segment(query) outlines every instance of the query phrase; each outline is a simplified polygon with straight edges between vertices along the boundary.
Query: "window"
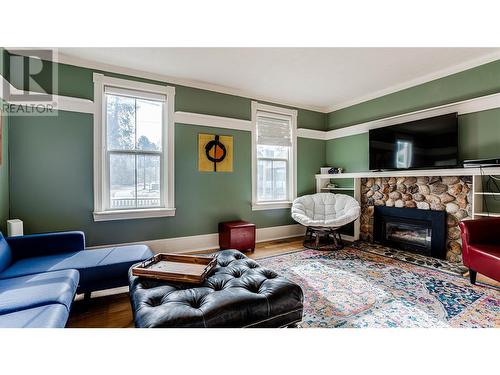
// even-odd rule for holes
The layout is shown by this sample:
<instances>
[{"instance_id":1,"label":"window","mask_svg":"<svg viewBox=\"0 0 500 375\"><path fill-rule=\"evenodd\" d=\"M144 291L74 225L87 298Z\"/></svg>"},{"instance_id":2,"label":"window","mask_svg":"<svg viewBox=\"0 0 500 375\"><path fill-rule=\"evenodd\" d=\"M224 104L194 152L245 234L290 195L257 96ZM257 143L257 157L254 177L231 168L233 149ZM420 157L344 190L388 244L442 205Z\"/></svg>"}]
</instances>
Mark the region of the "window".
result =
<instances>
[{"instance_id":1,"label":"window","mask_svg":"<svg viewBox=\"0 0 500 375\"><path fill-rule=\"evenodd\" d=\"M95 126L95 161L94 165L95 195L95 208L94 217L95 221L167 216L173 216L175 212L173 201L173 103L174 89L169 87L141 83L107 77L95 73L94 78L96 112L94 116Z\"/></svg>"},{"instance_id":2,"label":"window","mask_svg":"<svg viewBox=\"0 0 500 375\"><path fill-rule=\"evenodd\" d=\"M404 140L397 140L396 163L396 168L410 168L412 163L413 149L413 142Z\"/></svg>"},{"instance_id":3,"label":"window","mask_svg":"<svg viewBox=\"0 0 500 375\"><path fill-rule=\"evenodd\" d=\"M252 102L252 119L253 127L252 131L253 161L252 175L253 183L253 199L252 206L254 210L290 207L292 202L296 195L295 181L296 169L296 145L296 125L297 111L281 108Z\"/></svg>"}]
</instances>

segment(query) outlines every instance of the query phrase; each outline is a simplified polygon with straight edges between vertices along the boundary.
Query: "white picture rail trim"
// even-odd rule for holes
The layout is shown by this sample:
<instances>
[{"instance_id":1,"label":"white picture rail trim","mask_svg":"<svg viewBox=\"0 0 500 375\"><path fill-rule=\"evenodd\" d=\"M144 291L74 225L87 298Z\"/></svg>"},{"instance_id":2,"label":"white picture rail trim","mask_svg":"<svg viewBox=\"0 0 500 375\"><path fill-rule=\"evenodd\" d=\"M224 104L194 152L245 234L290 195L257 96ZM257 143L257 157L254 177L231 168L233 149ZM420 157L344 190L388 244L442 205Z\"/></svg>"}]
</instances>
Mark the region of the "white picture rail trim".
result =
<instances>
[{"instance_id":1,"label":"white picture rail trim","mask_svg":"<svg viewBox=\"0 0 500 375\"><path fill-rule=\"evenodd\" d=\"M320 140L331 140L365 133L372 129L380 128L406 122L413 121L449 113L456 112L460 115L500 108L500 93L496 93L425 109L352 125L343 128L326 131L304 128L297 128L297 137L302 138ZM174 113L174 122L180 124L194 125L245 131L251 131L251 120L246 120L234 118L179 111ZM90 100L65 96L53 95L57 104L55 109L92 114L94 113L94 102ZM0 75L0 85L9 85L9 92L22 93L9 83L4 77ZM0 90L0 98L14 105L8 98L3 97L3 90ZM31 104L29 103L16 103L20 104Z\"/></svg>"},{"instance_id":2,"label":"white picture rail trim","mask_svg":"<svg viewBox=\"0 0 500 375\"><path fill-rule=\"evenodd\" d=\"M488 110L496 108L500 108L500 93L498 93L443 105L407 113L367 122L349 126L343 128L327 131L326 140L336 139L365 133L372 129L380 128L398 124L446 114L456 112L460 115Z\"/></svg>"},{"instance_id":3,"label":"white picture rail trim","mask_svg":"<svg viewBox=\"0 0 500 375\"><path fill-rule=\"evenodd\" d=\"M83 113L87 113L94 114L94 102L91 100L72 97L52 94L53 101L49 104L53 105L53 110L59 110ZM29 106L46 105L46 102L26 101L16 101L12 100L11 95L31 95L34 97L39 93L17 89L0 74L0 99L2 99L10 104L15 105ZM4 96L4 92L9 94ZM3 87L7 87L6 91Z\"/></svg>"},{"instance_id":4,"label":"white picture rail trim","mask_svg":"<svg viewBox=\"0 0 500 375\"><path fill-rule=\"evenodd\" d=\"M251 121L247 120L225 117L179 111L175 113L174 118L174 122L178 124L185 124L202 126L222 128L227 129L247 131L251 131Z\"/></svg>"}]
</instances>

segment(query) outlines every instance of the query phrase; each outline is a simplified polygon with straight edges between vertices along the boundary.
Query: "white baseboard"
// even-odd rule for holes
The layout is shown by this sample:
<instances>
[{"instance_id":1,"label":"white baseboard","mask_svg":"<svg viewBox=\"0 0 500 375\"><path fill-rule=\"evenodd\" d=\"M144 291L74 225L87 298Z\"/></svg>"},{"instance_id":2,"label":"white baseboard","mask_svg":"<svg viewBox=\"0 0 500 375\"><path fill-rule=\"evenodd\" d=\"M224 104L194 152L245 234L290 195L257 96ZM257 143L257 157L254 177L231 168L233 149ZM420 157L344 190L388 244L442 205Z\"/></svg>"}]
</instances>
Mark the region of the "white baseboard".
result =
<instances>
[{"instance_id":1,"label":"white baseboard","mask_svg":"<svg viewBox=\"0 0 500 375\"><path fill-rule=\"evenodd\" d=\"M88 248L97 248L135 244L145 244L149 246L154 253L166 252L173 253L179 253L214 249L218 249L218 233L182 237L170 238L130 243L125 243L113 245L109 245L90 247ZM306 228L298 224L279 226L256 229L256 242L261 242L287 238L304 235Z\"/></svg>"}]
</instances>

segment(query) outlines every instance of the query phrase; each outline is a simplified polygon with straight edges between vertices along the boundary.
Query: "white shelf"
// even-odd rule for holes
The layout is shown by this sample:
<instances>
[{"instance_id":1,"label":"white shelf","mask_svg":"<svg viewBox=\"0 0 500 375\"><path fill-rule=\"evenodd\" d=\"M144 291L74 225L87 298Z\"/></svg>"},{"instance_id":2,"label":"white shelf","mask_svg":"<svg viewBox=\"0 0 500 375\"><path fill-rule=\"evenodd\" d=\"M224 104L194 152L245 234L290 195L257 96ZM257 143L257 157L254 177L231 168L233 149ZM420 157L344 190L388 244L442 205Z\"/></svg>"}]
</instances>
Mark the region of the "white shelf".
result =
<instances>
[{"instance_id":1,"label":"white shelf","mask_svg":"<svg viewBox=\"0 0 500 375\"><path fill-rule=\"evenodd\" d=\"M353 187L341 188L343 187L332 188L324 187L326 188L321 188L321 190L325 190L340 191L338 190L347 191L354 191L354 188Z\"/></svg>"},{"instance_id":2,"label":"white shelf","mask_svg":"<svg viewBox=\"0 0 500 375\"><path fill-rule=\"evenodd\" d=\"M489 217L500 217L500 213L495 213L481 212L477 212L473 214L476 216Z\"/></svg>"},{"instance_id":3,"label":"white shelf","mask_svg":"<svg viewBox=\"0 0 500 375\"><path fill-rule=\"evenodd\" d=\"M461 168L439 169L417 170L401 170L377 172L372 172L368 171L364 172L347 173L333 174L315 174L316 179L332 179L355 178L382 177L407 177L430 176L463 176L500 175L500 167L486 167L484 168Z\"/></svg>"},{"instance_id":4,"label":"white shelf","mask_svg":"<svg viewBox=\"0 0 500 375\"><path fill-rule=\"evenodd\" d=\"M494 192L476 192L473 194L478 195L483 195L496 196L500 196L500 193Z\"/></svg>"}]
</instances>

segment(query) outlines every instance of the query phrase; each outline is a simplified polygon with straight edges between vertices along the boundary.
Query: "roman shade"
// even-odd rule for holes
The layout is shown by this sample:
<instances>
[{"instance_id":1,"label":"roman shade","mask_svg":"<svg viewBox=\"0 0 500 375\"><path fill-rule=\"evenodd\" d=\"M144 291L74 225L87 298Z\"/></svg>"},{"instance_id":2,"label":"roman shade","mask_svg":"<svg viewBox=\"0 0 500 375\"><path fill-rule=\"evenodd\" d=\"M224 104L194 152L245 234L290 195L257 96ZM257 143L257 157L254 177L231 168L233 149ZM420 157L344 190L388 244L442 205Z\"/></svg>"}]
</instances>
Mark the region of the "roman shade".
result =
<instances>
[{"instance_id":1,"label":"roman shade","mask_svg":"<svg viewBox=\"0 0 500 375\"><path fill-rule=\"evenodd\" d=\"M256 124L257 132L257 145L277 146L292 147L291 117L278 114L270 113L259 111L257 114L257 120Z\"/></svg>"}]
</instances>

